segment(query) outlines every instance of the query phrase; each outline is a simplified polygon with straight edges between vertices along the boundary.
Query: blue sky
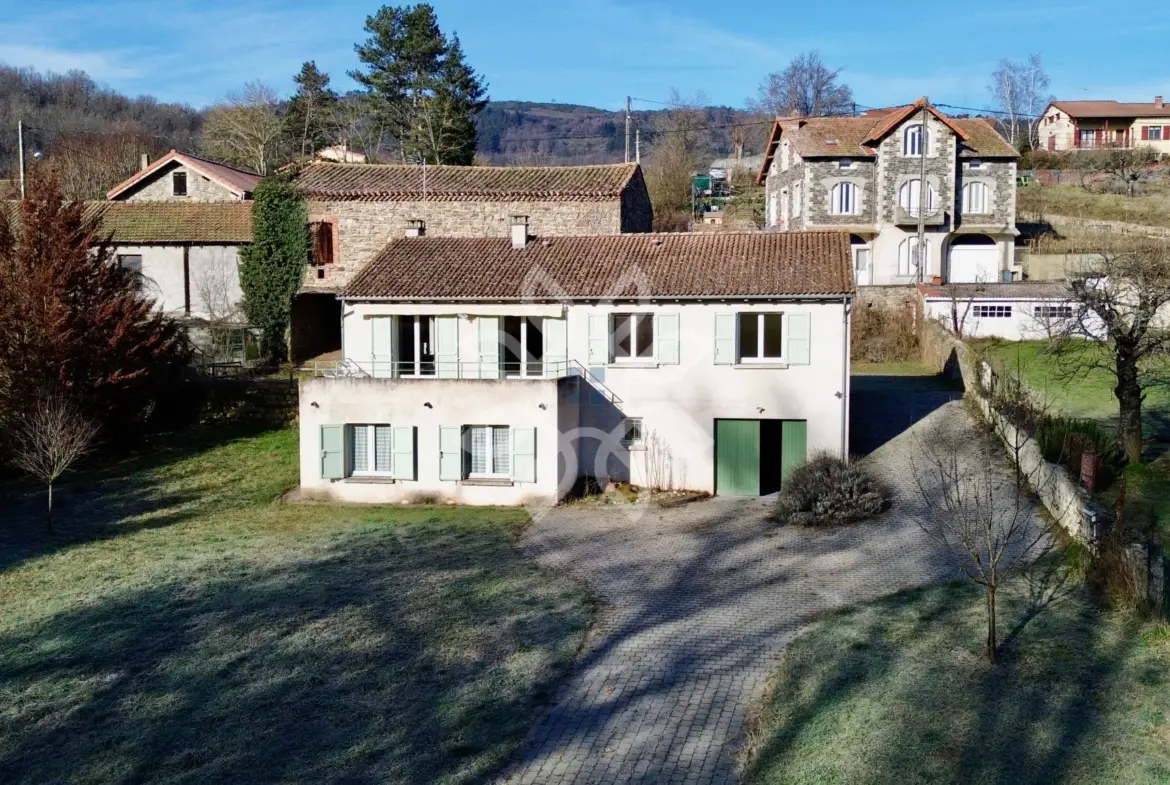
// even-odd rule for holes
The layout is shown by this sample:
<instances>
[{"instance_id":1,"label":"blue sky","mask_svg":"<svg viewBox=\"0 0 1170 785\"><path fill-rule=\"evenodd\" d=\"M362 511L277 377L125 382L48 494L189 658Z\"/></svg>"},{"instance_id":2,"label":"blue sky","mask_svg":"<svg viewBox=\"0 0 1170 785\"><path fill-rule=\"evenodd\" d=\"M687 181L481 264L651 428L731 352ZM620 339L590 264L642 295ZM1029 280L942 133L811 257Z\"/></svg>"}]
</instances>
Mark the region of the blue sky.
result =
<instances>
[{"instance_id":1,"label":"blue sky","mask_svg":"<svg viewBox=\"0 0 1170 785\"><path fill-rule=\"evenodd\" d=\"M925 21L917 22L923 3L892 0L879 4L849 0L832 3L786 3L775 0L673 0L434 0L443 30L459 32L470 62L486 77L492 98L563 102L619 109L626 95L662 101L674 86L687 95L700 90L711 103L741 106L767 72L780 69L796 53L817 48L829 65L841 67L860 104L877 105L905 102L927 93L935 102L980 108L989 106L988 75L1000 57L1021 58L1041 51L1057 97L1151 101L1155 93L1170 96L1170 67L1164 53L1170 22L1165 2L1102 3L1077 0L988 0L942 12L928 3ZM291 92L291 78L304 60L315 59L342 90L352 86L344 72L357 66L352 44L365 37L361 28L377 2L343 0L0 0L0 62L57 71L78 68L118 90L204 106L249 80L261 79L283 93Z\"/></svg>"}]
</instances>

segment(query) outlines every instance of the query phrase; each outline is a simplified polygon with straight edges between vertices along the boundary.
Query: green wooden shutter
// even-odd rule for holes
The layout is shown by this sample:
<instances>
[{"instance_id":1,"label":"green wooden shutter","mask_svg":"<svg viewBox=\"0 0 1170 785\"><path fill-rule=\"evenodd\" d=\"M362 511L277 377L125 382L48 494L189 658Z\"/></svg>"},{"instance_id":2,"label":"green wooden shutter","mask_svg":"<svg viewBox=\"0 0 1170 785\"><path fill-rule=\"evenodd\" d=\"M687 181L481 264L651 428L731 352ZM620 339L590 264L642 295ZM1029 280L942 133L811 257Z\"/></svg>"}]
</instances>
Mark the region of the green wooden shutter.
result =
<instances>
[{"instance_id":1,"label":"green wooden shutter","mask_svg":"<svg viewBox=\"0 0 1170 785\"><path fill-rule=\"evenodd\" d=\"M371 318L371 348L372 358L371 375L377 378L391 378L393 374L393 353L394 317L383 316Z\"/></svg>"},{"instance_id":2,"label":"green wooden shutter","mask_svg":"<svg viewBox=\"0 0 1170 785\"><path fill-rule=\"evenodd\" d=\"M440 427L440 456L439 479L444 481L451 480L457 481L462 479L462 440L460 427Z\"/></svg>"},{"instance_id":3,"label":"green wooden shutter","mask_svg":"<svg viewBox=\"0 0 1170 785\"><path fill-rule=\"evenodd\" d=\"M787 363L793 365L806 365L810 363L811 343L811 316L807 313L788 314Z\"/></svg>"},{"instance_id":4,"label":"green wooden shutter","mask_svg":"<svg viewBox=\"0 0 1170 785\"><path fill-rule=\"evenodd\" d=\"M320 429L321 461L321 476L325 479L343 479L346 473L345 446L345 425L322 425Z\"/></svg>"},{"instance_id":5,"label":"green wooden shutter","mask_svg":"<svg viewBox=\"0 0 1170 785\"><path fill-rule=\"evenodd\" d=\"M442 378L457 378L459 374L459 320L457 316L438 316L435 321L437 334L436 339L436 351L437 375Z\"/></svg>"},{"instance_id":6,"label":"green wooden shutter","mask_svg":"<svg viewBox=\"0 0 1170 785\"><path fill-rule=\"evenodd\" d=\"M801 420L787 420L782 422L781 443L781 482L785 483L793 469L807 461L807 421Z\"/></svg>"},{"instance_id":7,"label":"green wooden shutter","mask_svg":"<svg viewBox=\"0 0 1170 785\"><path fill-rule=\"evenodd\" d=\"M511 433L512 445L512 479L517 482L535 483L536 479L536 455L535 428L514 428Z\"/></svg>"},{"instance_id":8,"label":"green wooden shutter","mask_svg":"<svg viewBox=\"0 0 1170 785\"><path fill-rule=\"evenodd\" d=\"M545 375L559 377L567 374L568 358L567 335L567 319L546 317L543 321L542 329L544 344Z\"/></svg>"},{"instance_id":9,"label":"green wooden shutter","mask_svg":"<svg viewBox=\"0 0 1170 785\"><path fill-rule=\"evenodd\" d=\"M715 314L715 337L714 360L715 364L726 365L734 364L736 359L735 342L736 333L735 329L736 323L736 315L732 313Z\"/></svg>"},{"instance_id":10,"label":"green wooden shutter","mask_svg":"<svg viewBox=\"0 0 1170 785\"><path fill-rule=\"evenodd\" d=\"M395 479L404 480L416 480L415 452L415 429L412 425L392 428L392 473Z\"/></svg>"},{"instance_id":11,"label":"green wooden shutter","mask_svg":"<svg viewBox=\"0 0 1170 785\"><path fill-rule=\"evenodd\" d=\"M657 345L656 350L656 357L659 364L680 364L680 331L678 314L660 314L655 317L654 334Z\"/></svg>"},{"instance_id":12,"label":"green wooden shutter","mask_svg":"<svg viewBox=\"0 0 1170 785\"><path fill-rule=\"evenodd\" d=\"M609 360L609 340L608 329L609 317L605 314L590 314L588 320L588 364L595 366L601 366L607 364Z\"/></svg>"},{"instance_id":13,"label":"green wooden shutter","mask_svg":"<svg viewBox=\"0 0 1170 785\"><path fill-rule=\"evenodd\" d=\"M500 326L498 317L481 316L477 318L478 342L478 378L500 378Z\"/></svg>"}]
</instances>

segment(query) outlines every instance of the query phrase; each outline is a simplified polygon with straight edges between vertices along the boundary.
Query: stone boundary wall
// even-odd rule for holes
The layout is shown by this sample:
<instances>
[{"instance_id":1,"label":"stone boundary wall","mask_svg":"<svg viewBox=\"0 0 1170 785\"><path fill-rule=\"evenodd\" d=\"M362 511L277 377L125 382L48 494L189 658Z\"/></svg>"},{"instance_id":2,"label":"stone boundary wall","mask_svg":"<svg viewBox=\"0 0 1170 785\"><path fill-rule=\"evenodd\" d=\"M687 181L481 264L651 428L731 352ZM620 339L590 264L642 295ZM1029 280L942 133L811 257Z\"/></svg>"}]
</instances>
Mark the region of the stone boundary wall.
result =
<instances>
[{"instance_id":1,"label":"stone boundary wall","mask_svg":"<svg viewBox=\"0 0 1170 785\"><path fill-rule=\"evenodd\" d=\"M1045 214L1042 219L1058 231L1062 233L1085 233L1106 232L1162 238L1170 238L1170 228L1111 220L1089 219L1058 214ZM1041 215L1023 212L1018 219L1027 222L1040 222Z\"/></svg>"}]
</instances>

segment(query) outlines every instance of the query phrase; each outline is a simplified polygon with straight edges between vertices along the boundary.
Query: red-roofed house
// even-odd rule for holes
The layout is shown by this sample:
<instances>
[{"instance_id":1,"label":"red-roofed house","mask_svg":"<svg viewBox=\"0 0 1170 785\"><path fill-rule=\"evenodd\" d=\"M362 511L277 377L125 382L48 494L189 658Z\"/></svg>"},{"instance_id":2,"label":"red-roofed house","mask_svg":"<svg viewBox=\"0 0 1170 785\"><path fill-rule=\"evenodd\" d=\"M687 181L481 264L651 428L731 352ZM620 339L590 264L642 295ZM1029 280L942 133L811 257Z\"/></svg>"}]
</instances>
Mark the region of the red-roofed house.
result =
<instances>
[{"instance_id":1,"label":"red-roofed house","mask_svg":"<svg viewBox=\"0 0 1170 785\"><path fill-rule=\"evenodd\" d=\"M949 281L997 281L1012 271L1015 222L1016 150L984 119L951 118L921 99L914 104L877 111L861 117L776 118L772 128L758 180L766 186L766 223L771 232L834 229L851 234L857 285L907 285L939 276ZM925 242L919 250L918 231L921 217Z\"/></svg>"},{"instance_id":2,"label":"red-roofed house","mask_svg":"<svg viewBox=\"0 0 1170 785\"><path fill-rule=\"evenodd\" d=\"M145 162L140 170L106 193L109 200L137 202L181 201L186 202L220 202L249 200L262 177L258 174L177 151L173 150L153 163Z\"/></svg>"},{"instance_id":3,"label":"red-roofed house","mask_svg":"<svg viewBox=\"0 0 1170 785\"><path fill-rule=\"evenodd\" d=\"M1039 122L1039 140L1048 151L1063 151L1110 146L1124 146L1147 145L1163 153L1170 153L1170 106L1164 103L1162 96L1155 96L1151 103L1129 103L1110 100L1053 101L1044 111Z\"/></svg>"}]
</instances>

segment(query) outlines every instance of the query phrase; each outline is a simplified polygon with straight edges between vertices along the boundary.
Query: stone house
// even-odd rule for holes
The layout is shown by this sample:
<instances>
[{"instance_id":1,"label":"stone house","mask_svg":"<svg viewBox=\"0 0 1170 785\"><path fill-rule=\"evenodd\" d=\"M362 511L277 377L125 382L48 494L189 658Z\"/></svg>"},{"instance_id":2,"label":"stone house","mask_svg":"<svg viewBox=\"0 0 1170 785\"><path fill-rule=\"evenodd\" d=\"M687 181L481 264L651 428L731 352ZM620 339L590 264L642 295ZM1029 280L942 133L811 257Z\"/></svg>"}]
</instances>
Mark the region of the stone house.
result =
<instances>
[{"instance_id":1,"label":"stone house","mask_svg":"<svg viewBox=\"0 0 1170 785\"><path fill-rule=\"evenodd\" d=\"M1162 96L1155 96L1151 103L1102 100L1052 101L1042 114L1038 126L1038 135L1041 146L1050 151L1064 151L1105 147L1146 145L1162 153L1170 153L1170 107L1164 103Z\"/></svg>"},{"instance_id":2,"label":"stone house","mask_svg":"<svg viewBox=\"0 0 1170 785\"><path fill-rule=\"evenodd\" d=\"M850 233L857 285L908 285L937 277L949 281L999 280L1012 272L1015 223L1016 152L987 120L950 118L921 99L911 105L871 112L861 117L777 118L773 124L757 180L766 187L766 227L771 231L837 230ZM920 214L924 225L925 247L919 252L917 237Z\"/></svg>"},{"instance_id":3,"label":"stone house","mask_svg":"<svg viewBox=\"0 0 1170 785\"><path fill-rule=\"evenodd\" d=\"M302 292L294 302L293 323L294 358L303 359L339 349L340 310L335 295L392 240L403 236L408 227L428 237L508 237L513 216L526 216L533 231L541 237L649 232L652 227L652 209L640 166L632 164L555 167L490 167L351 164L316 162L305 167L294 180L307 196L314 250Z\"/></svg>"},{"instance_id":4,"label":"stone house","mask_svg":"<svg viewBox=\"0 0 1170 785\"><path fill-rule=\"evenodd\" d=\"M209 203L250 200L261 178L258 174L171 149L171 151L151 164L144 154L140 170L110 190L106 196L110 201Z\"/></svg>"},{"instance_id":5,"label":"stone house","mask_svg":"<svg viewBox=\"0 0 1170 785\"><path fill-rule=\"evenodd\" d=\"M379 503L441 500L466 504L553 504L585 478L740 495L774 492L811 451L846 455L848 442L850 305L854 288L848 237L840 232L627 234L533 237L519 220L510 226L512 237L405 237L389 242L342 291L344 345L340 361L317 378L303 379L300 388L301 493L304 497Z\"/></svg>"}]
</instances>

